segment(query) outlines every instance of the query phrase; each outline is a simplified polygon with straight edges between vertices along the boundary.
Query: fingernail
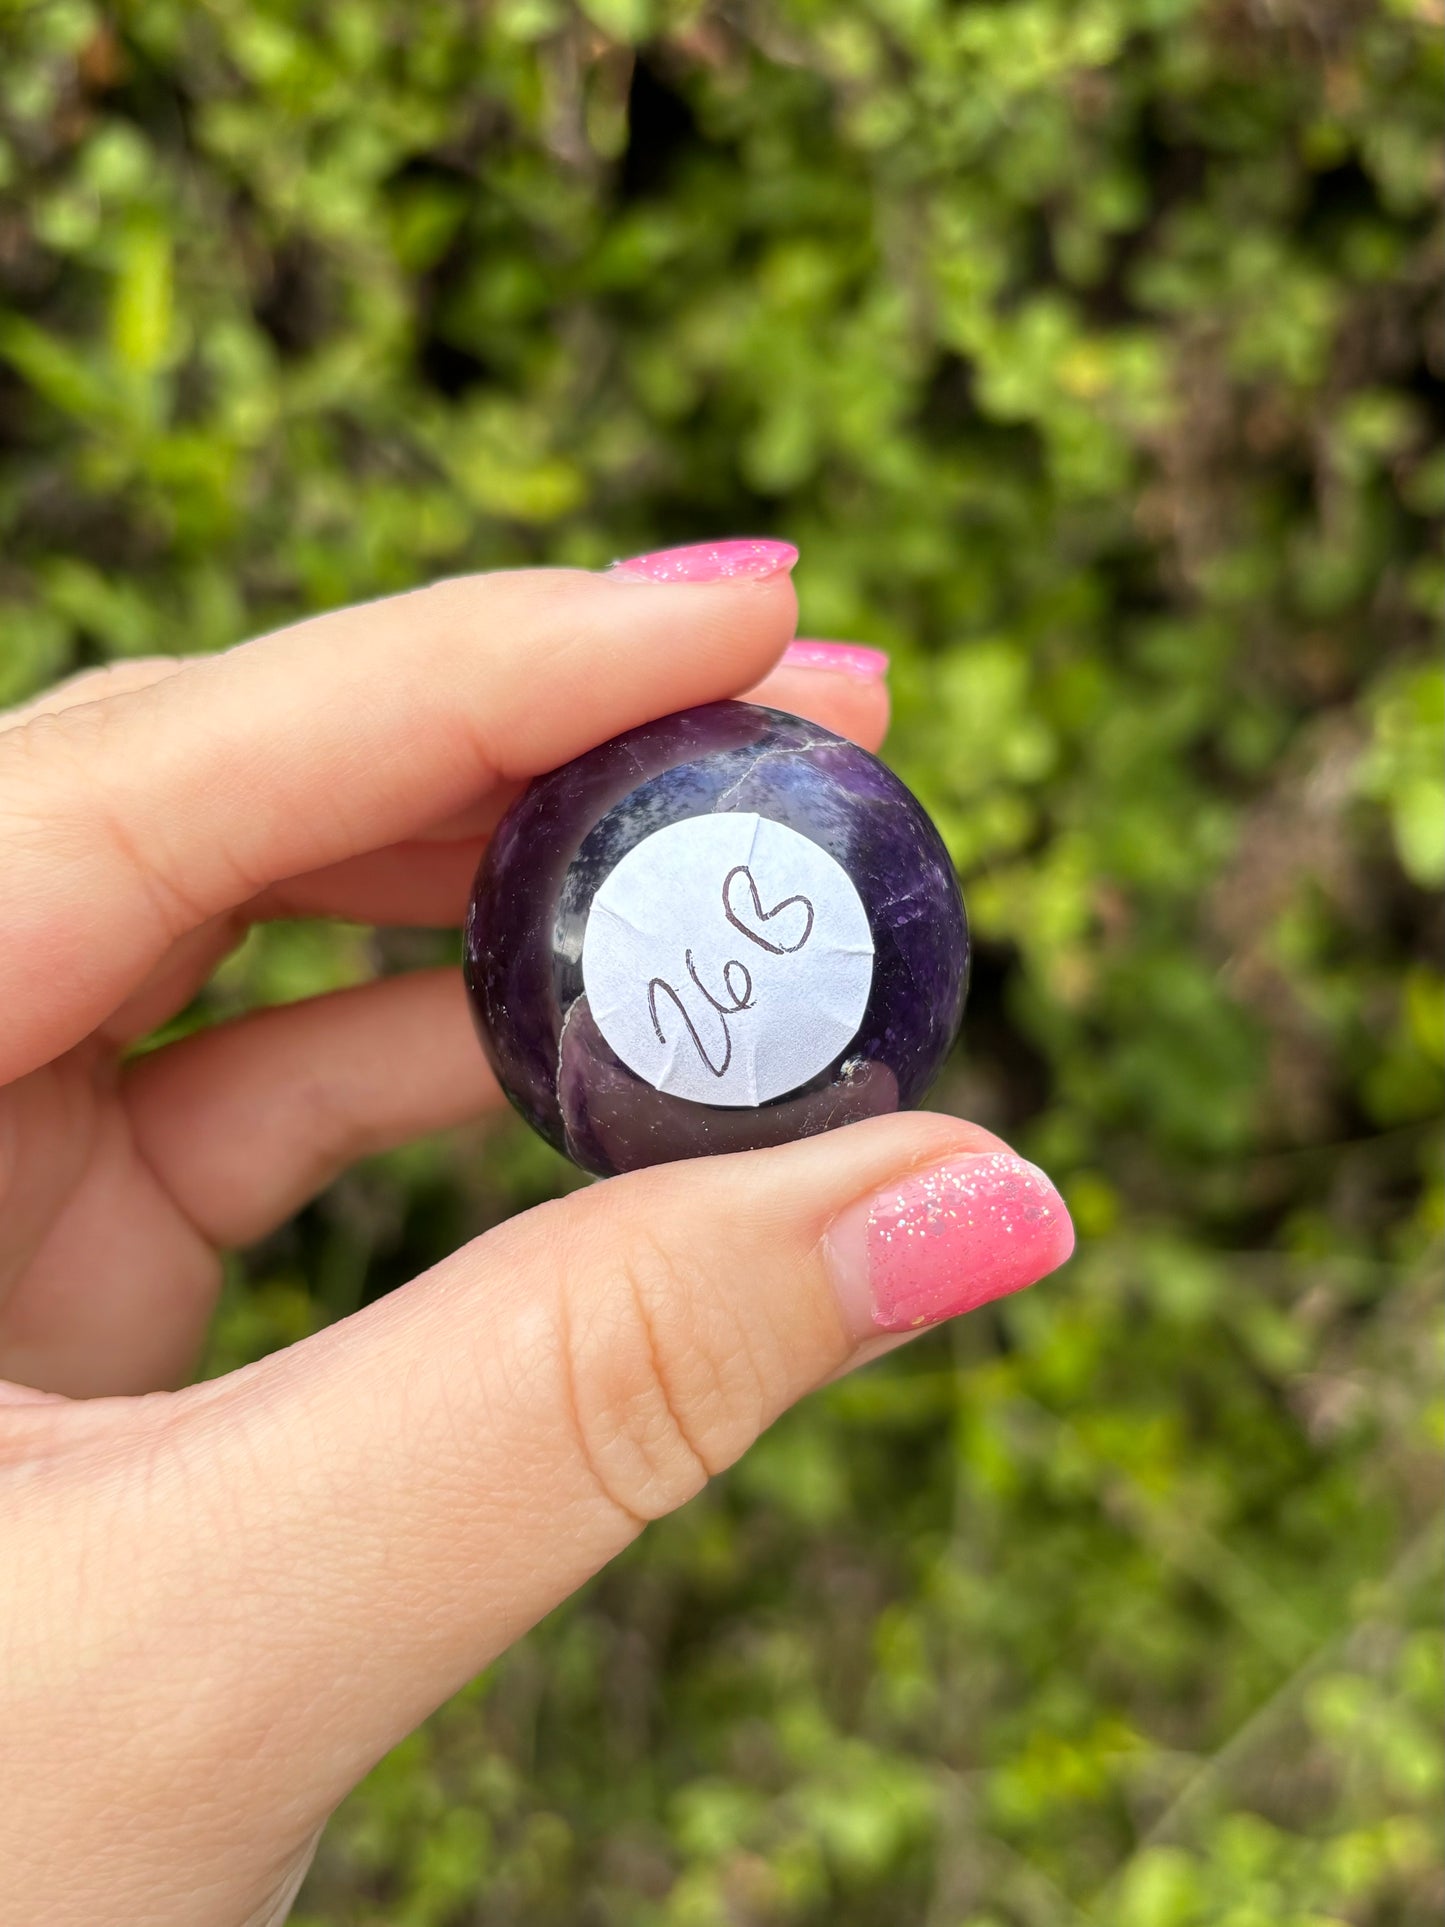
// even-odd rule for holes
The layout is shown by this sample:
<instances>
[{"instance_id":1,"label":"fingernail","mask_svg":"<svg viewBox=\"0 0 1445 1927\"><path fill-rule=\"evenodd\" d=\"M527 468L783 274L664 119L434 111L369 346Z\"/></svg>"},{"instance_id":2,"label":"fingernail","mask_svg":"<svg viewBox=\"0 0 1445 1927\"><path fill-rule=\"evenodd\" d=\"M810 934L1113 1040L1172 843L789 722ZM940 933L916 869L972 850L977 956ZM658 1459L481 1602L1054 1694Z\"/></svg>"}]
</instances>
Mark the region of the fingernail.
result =
<instances>
[{"instance_id":1,"label":"fingernail","mask_svg":"<svg viewBox=\"0 0 1445 1927\"><path fill-rule=\"evenodd\" d=\"M847 1324L859 1340L884 1332L905 1332L949 1319L1032 1284L1065 1262L1074 1248L1074 1231L1066 1206L1043 1171L1009 1152L963 1156L911 1175L846 1210L829 1230L824 1244Z\"/></svg>"},{"instance_id":2,"label":"fingernail","mask_svg":"<svg viewBox=\"0 0 1445 1927\"><path fill-rule=\"evenodd\" d=\"M727 579L762 579L793 568L798 559L798 550L790 543L764 538L737 538L718 543L697 544L650 553L611 564L608 574L629 580L669 583L704 583Z\"/></svg>"},{"instance_id":3,"label":"fingernail","mask_svg":"<svg viewBox=\"0 0 1445 1927\"><path fill-rule=\"evenodd\" d=\"M884 679L889 669L889 657L884 651L866 646L799 639L789 645L780 661L785 666L849 675L860 680L875 681Z\"/></svg>"}]
</instances>

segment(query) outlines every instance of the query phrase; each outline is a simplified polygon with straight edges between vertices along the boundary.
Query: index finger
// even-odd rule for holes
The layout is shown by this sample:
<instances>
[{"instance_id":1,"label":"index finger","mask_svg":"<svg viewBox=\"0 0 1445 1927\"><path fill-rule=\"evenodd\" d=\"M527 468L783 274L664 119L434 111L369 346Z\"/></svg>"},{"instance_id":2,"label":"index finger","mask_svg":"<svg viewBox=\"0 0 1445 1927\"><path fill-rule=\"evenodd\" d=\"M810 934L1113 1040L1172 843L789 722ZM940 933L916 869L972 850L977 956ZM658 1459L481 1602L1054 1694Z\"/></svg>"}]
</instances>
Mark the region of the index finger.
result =
<instances>
[{"instance_id":1,"label":"index finger","mask_svg":"<svg viewBox=\"0 0 1445 1927\"><path fill-rule=\"evenodd\" d=\"M533 571L465 578L313 620L192 665L147 687L33 719L0 735L0 1082L25 1073L85 1037L180 935L280 880L403 840L471 802L495 780L529 777L642 720L749 688L782 652L796 620L787 545L768 544L753 575L663 582L568 571Z\"/></svg>"}]
</instances>

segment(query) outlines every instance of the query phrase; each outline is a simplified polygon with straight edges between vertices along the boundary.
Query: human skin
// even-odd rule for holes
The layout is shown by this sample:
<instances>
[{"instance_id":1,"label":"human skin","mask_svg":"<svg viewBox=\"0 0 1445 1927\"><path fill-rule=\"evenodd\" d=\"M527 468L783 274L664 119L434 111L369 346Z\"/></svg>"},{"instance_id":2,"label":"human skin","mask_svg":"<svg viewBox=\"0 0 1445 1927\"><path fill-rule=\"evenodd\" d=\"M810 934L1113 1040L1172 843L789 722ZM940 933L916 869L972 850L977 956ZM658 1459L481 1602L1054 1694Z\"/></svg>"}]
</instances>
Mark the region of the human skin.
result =
<instances>
[{"instance_id":1,"label":"human skin","mask_svg":"<svg viewBox=\"0 0 1445 1927\"><path fill-rule=\"evenodd\" d=\"M253 921L297 915L440 927L459 922L488 828L524 780L651 716L744 692L877 746L888 705L871 653L815 642L786 659L796 613L783 546L756 542L718 566L644 558L622 573L539 571L460 579L306 623L210 658L137 662L76 678L0 722L0 1666L0 1925L251 1927L283 1919L326 1817L361 1775L439 1703L659 1517L683 1503L804 1393L938 1320L1037 1279L1067 1256L1073 1233L1053 1187L977 1126L925 1113L874 1119L797 1145L634 1172L510 1220L364 1312L226 1379L186 1386L217 1293L221 1251L261 1238L356 1157L489 1113L501 1103L473 1037L457 972L423 972L247 1016L126 1062L124 1047L181 1008Z\"/></svg>"}]
</instances>

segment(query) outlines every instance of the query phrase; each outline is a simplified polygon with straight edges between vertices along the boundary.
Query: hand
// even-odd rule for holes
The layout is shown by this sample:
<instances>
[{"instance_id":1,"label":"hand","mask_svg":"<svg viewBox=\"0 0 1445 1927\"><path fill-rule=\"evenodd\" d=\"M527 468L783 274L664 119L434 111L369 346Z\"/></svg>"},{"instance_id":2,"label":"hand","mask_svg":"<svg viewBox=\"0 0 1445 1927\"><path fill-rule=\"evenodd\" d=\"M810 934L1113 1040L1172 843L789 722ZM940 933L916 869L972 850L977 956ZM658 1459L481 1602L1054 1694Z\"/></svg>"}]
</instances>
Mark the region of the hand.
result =
<instances>
[{"instance_id":1,"label":"hand","mask_svg":"<svg viewBox=\"0 0 1445 1927\"><path fill-rule=\"evenodd\" d=\"M1049 1182L978 1129L941 1117L899 1115L772 1151L659 1168L596 1186L508 1222L361 1314L227 1379L179 1390L215 1298L221 1249L261 1237L355 1157L474 1116L500 1102L474 1041L456 972L420 973L242 1018L122 1064L122 1048L182 1007L252 920L296 914L439 926L458 922L488 827L518 783L639 720L748 689L876 744L887 717L881 682L780 661L795 618L786 566L754 555L751 573L708 580L542 572L464 579L303 624L212 658L138 663L80 678L0 721L0 1369L0 1850L2 1927L258 1923L283 1918L328 1812L382 1752L657 1517L683 1502L801 1394L916 1328L1031 1281L1067 1257L1073 1232Z\"/></svg>"}]
</instances>

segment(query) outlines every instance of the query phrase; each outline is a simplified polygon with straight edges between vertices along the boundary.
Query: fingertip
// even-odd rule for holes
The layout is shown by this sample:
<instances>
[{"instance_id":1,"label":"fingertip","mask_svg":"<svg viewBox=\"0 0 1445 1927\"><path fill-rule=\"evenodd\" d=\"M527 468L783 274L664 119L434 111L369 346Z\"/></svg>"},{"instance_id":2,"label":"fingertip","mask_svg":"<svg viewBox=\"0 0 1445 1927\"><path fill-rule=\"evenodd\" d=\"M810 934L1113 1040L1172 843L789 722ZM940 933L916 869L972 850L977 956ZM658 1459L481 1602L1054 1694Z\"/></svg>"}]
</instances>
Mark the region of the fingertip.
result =
<instances>
[{"instance_id":1,"label":"fingertip","mask_svg":"<svg viewBox=\"0 0 1445 1927\"><path fill-rule=\"evenodd\" d=\"M736 572L714 576L650 577L615 568L597 572L555 569L468 578L437 585L448 626L470 632L491 666L493 711L507 727L482 729L491 775L504 781L524 781L631 727L697 704L740 696L771 671L796 630L797 601L787 567L763 573Z\"/></svg>"},{"instance_id":2,"label":"fingertip","mask_svg":"<svg viewBox=\"0 0 1445 1927\"><path fill-rule=\"evenodd\" d=\"M959 1152L896 1176L843 1211L830 1226L824 1242L828 1270L845 1323L856 1342L865 1344L883 1334L909 1333L961 1315L1033 1285L1068 1261L1076 1239L1067 1208L1048 1175L1007 1148Z\"/></svg>"},{"instance_id":3,"label":"fingertip","mask_svg":"<svg viewBox=\"0 0 1445 1927\"><path fill-rule=\"evenodd\" d=\"M749 699L813 721L875 753L886 737L892 709L887 684L881 677L868 677L830 668L797 665L786 653L778 667L749 693Z\"/></svg>"}]
</instances>

